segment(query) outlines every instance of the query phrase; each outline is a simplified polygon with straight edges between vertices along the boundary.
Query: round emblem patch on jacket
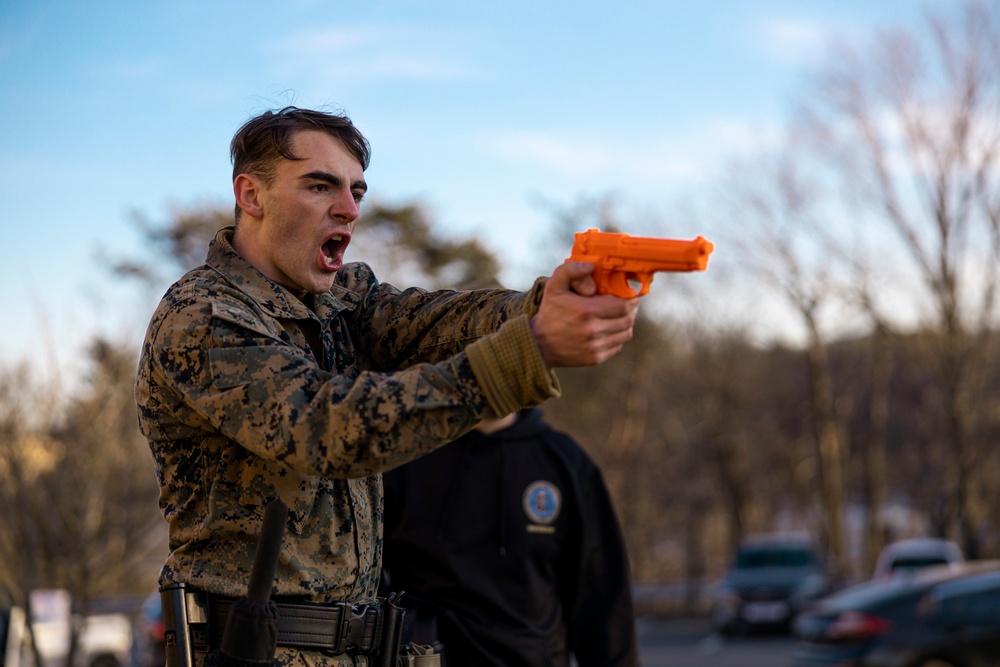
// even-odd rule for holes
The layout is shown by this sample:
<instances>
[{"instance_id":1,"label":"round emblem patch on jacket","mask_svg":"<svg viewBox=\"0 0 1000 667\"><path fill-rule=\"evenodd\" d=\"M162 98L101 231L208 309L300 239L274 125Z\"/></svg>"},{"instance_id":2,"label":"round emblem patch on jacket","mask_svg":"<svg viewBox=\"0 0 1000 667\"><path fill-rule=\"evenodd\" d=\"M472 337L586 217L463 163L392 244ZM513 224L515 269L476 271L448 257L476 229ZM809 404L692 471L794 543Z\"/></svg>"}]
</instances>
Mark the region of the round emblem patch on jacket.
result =
<instances>
[{"instance_id":1,"label":"round emblem patch on jacket","mask_svg":"<svg viewBox=\"0 0 1000 667\"><path fill-rule=\"evenodd\" d=\"M540 524L551 524L556 520L561 510L561 495L559 489L551 482L544 480L538 480L528 485L523 495L522 503L526 514L532 522Z\"/></svg>"}]
</instances>

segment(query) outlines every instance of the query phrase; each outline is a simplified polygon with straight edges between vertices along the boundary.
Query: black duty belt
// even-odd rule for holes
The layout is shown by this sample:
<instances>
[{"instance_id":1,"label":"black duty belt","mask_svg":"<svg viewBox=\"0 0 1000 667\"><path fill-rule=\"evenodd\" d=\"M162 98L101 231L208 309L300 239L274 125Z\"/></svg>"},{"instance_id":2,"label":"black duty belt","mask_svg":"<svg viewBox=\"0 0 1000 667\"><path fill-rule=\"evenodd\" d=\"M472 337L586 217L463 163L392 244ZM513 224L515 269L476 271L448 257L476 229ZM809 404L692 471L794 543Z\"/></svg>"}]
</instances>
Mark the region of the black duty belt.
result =
<instances>
[{"instance_id":1,"label":"black duty belt","mask_svg":"<svg viewBox=\"0 0 1000 667\"><path fill-rule=\"evenodd\" d=\"M277 645L305 650L322 651L332 655L349 654L374 654L379 650L383 628L383 608L377 603L366 605L354 605L344 602L324 604L275 601L278 611ZM211 648L217 647L221 640L233 599L210 595L206 597L208 602L208 637Z\"/></svg>"}]
</instances>

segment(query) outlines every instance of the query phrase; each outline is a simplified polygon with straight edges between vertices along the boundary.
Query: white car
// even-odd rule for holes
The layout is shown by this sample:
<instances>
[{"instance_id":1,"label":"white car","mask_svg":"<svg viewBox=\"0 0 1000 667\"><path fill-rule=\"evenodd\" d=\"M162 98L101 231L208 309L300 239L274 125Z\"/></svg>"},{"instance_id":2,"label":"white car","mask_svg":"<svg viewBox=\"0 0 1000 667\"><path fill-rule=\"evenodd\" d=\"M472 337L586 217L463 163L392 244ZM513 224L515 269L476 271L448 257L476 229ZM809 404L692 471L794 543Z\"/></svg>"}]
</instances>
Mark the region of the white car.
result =
<instances>
[{"instance_id":1,"label":"white car","mask_svg":"<svg viewBox=\"0 0 1000 667\"><path fill-rule=\"evenodd\" d=\"M965 558L959 546L954 542L948 540L935 538L914 538L893 542L886 546L879 555L873 575L873 579L887 579L903 574L907 574L924 567L947 565L964 562Z\"/></svg>"},{"instance_id":2,"label":"white car","mask_svg":"<svg viewBox=\"0 0 1000 667\"><path fill-rule=\"evenodd\" d=\"M107 614L78 617L70 611L71 603L69 593L61 589L31 591L32 614L31 629L34 651L30 650L26 614L19 606L8 609L6 641L2 656L4 667L65 667L73 626L78 631L78 640L75 667L127 667L132 663L133 623L126 614Z\"/></svg>"}]
</instances>

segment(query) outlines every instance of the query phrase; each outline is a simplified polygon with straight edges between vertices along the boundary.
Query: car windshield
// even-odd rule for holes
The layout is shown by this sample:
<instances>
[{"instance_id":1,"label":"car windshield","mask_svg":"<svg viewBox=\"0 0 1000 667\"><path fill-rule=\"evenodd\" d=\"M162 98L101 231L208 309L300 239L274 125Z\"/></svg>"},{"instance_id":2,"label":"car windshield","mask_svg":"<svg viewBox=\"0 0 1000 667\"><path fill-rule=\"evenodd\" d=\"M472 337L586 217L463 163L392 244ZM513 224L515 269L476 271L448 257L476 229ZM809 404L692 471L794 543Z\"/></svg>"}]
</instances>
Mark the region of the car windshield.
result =
<instances>
[{"instance_id":1,"label":"car windshield","mask_svg":"<svg viewBox=\"0 0 1000 667\"><path fill-rule=\"evenodd\" d=\"M738 553L735 565L740 569L774 567L804 567L814 564L813 553L809 549L789 547L755 547L753 548L744 548Z\"/></svg>"},{"instance_id":2,"label":"car windshield","mask_svg":"<svg viewBox=\"0 0 1000 667\"><path fill-rule=\"evenodd\" d=\"M936 565L947 564L949 561L942 556L928 556L924 557L902 557L893 561L890 568L894 570L909 568L921 568Z\"/></svg>"}]
</instances>

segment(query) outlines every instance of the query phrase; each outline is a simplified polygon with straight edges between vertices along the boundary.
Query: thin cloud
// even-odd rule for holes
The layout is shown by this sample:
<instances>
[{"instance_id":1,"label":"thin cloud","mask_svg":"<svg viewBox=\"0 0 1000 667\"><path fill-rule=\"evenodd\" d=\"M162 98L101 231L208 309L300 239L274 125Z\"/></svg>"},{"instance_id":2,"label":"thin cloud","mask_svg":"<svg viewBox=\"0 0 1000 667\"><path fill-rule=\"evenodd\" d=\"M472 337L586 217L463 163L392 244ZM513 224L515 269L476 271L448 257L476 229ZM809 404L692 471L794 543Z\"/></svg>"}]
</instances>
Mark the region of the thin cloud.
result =
<instances>
[{"instance_id":1,"label":"thin cloud","mask_svg":"<svg viewBox=\"0 0 1000 667\"><path fill-rule=\"evenodd\" d=\"M522 131L506 133L494 137L487 141L487 150L498 157L511 161L537 163L574 176L589 173L608 164L613 159L608 151L596 148L594 142L582 140L570 140L539 132Z\"/></svg>"},{"instance_id":2,"label":"thin cloud","mask_svg":"<svg viewBox=\"0 0 1000 667\"><path fill-rule=\"evenodd\" d=\"M469 78L470 69L450 61L428 58L417 58L401 56L385 56L364 60L353 60L344 68L347 72L342 72L338 65L337 70L341 75L348 73L353 79L398 79L416 81L451 81Z\"/></svg>"},{"instance_id":3,"label":"thin cloud","mask_svg":"<svg viewBox=\"0 0 1000 667\"><path fill-rule=\"evenodd\" d=\"M495 134L485 141L485 150L495 157L517 164L541 166L557 171L571 178L600 177L609 173L628 174L631 180L660 181L666 180L690 182L710 177L724 161L733 155L763 148L778 141L781 132L777 125L765 126L747 119L732 117L715 117L681 129L670 135L648 133L641 143L629 138L609 138L603 133L599 138L579 135L570 137L537 131L517 131Z\"/></svg>"},{"instance_id":4,"label":"thin cloud","mask_svg":"<svg viewBox=\"0 0 1000 667\"><path fill-rule=\"evenodd\" d=\"M761 27L761 43L767 55L777 61L799 66L817 61L823 56L832 36L829 24L813 21L783 18L785 19L771 19L764 21Z\"/></svg>"},{"instance_id":5,"label":"thin cloud","mask_svg":"<svg viewBox=\"0 0 1000 667\"><path fill-rule=\"evenodd\" d=\"M267 50L276 53L289 53L296 57L305 56L327 56L350 50L392 41L391 30L374 26L358 26L348 28L322 27L296 31L268 42Z\"/></svg>"},{"instance_id":6,"label":"thin cloud","mask_svg":"<svg viewBox=\"0 0 1000 667\"><path fill-rule=\"evenodd\" d=\"M777 118L768 123L744 118L730 117L718 117L708 121L703 129L703 140L713 147L716 153L741 153L760 150L770 146L777 146L780 142L784 132L783 119Z\"/></svg>"},{"instance_id":7,"label":"thin cloud","mask_svg":"<svg viewBox=\"0 0 1000 667\"><path fill-rule=\"evenodd\" d=\"M778 142L781 132L779 126L745 118L720 116L706 119L669 136L661 136L644 143L628 156L628 167L638 177L646 179L691 183L713 178L720 165L735 155L761 150Z\"/></svg>"},{"instance_id":8,"label":"thin cloud","mask_svg":"<svg viewBox=\"0 0 1000 667\"><path fill-rule=\"evenodd\" d=\"M460 56L461 45L444 34L432 35L434 28L420 27L368 26L337 27L321 27L294 32L270 41L265 48L271 56L281 57L277 69L289 72L300 72L305 61L318 68L320 78L326 80L376 81L395 80L418 81L445 81L469 79L473 74L467 59ZM453 45L455 53L449 53Z\"/></svg>"}]
</instances>

